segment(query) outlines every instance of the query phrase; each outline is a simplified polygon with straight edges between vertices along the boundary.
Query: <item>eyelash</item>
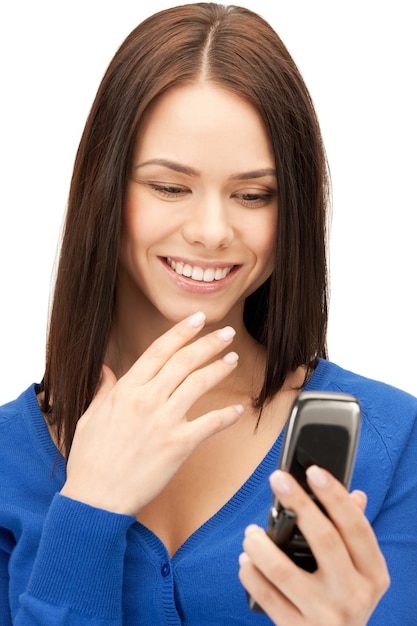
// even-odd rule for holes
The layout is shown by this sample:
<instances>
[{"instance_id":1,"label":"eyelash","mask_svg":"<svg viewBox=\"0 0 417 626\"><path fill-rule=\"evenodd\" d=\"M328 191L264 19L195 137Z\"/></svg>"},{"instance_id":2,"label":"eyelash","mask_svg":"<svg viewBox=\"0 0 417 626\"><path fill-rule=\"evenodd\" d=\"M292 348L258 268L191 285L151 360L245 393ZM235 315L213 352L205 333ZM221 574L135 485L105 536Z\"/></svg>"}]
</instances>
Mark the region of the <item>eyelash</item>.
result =
<instances>
[{"instance_id":1,"label":"eyelash","mask_svg":"<svg viewBox=\"0 0 417 626\"><path fill-rule=\"evenodd\" d=\"M161 185L153 183L150 183L149 186L151 189L159 193L167 198L177 198L184 194L189 193L186 189L172 185Z\"/></svg>"},{"instance_id":2,"label":"eyelash","mask_svg":"<svg viewBox=\"0 0 417 626\"><path fill-rule=\"evenodd\" d=\"M231 197L237 198L243 206L250 208L257 208L262 207L269 203L275 195L272 191L267 193L249 193L235 194ZM154 191L168 199L177 199L191 192L187 189L179 186L171 185L164 185L153 183L149 183L148 186Z\"/></svg>"},{"instance_id":3,"label":"eyelash","mask_svg":"<svg viewBox=\"0 0 417 626\"><path fill-rule=\"evenodd\" d=\"M251 208L256 208L263 207L271 201L273 197L273 193L248 193L246 194L237 194L233 197L239 198L244 206Z\"/></svg>"}]
</instances>

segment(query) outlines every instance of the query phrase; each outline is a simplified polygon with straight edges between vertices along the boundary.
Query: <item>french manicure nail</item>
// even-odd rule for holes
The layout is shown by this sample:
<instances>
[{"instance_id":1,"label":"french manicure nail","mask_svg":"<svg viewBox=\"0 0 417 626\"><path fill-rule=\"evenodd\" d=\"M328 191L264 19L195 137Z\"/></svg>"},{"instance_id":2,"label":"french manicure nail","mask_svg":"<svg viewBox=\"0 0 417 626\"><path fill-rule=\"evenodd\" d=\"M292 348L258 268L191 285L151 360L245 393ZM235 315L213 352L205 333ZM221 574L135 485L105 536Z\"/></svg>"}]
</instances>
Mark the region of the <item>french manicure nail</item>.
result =
<instances>
[{"instance_id":1,"label":"french manicure nail","mask_svg":"<svg viewBox=\"0 0 417 626\"><path fill-rule=\"evenodd\" d=\"M274 491L282 495L289 495L294 490L286 472L281 470L276 470L271 474L269 479Z\"/></svg>"},{"instance_id":2,"label":"french manicure nail","mask_svg":"<svg viewBox=\"0 0 417 626\"><path fill-rule=\"evenodd\" d=\"M188 320L188 324L194 328L198 328L199 327L203 324L206 318L205 314L202 312L198 312L189 317Z\"/></svg>"},{"instance_id":3,"label":"french manicure nail","mask_svg":"<svg viewBox=\"0 0 417 626\"><path fill-rule=\"evenodd\" d=\"M237 362L239 358L238 354L235 352L228 352L223 358L224 361L230 364L233 364Z\"/></svg>"},{"instance_id":4,"label":"french manicure nail","mask_svg":"<svg viewBox=\"0 0 417 626\"><path fill-rule=\"evenodd\" d=\"M323 488L327 486L328 482L327 477L321 469L321 468L316 465L312 465L306 469L306 473L311 483L315 486L319 488Z\"/></svg>"},{"instance_id":5,"label":"french manicure nail","mask_svg":"<svg viewBox=\"0 0 417 626\"><path fill-rule=\"evenodd\" d=\"M217 336L224 341L229 341L235 336L236 332L232 327L228 326L227 326L222 329L218 331L217 332Z\"/></svg>"}]
</instances>

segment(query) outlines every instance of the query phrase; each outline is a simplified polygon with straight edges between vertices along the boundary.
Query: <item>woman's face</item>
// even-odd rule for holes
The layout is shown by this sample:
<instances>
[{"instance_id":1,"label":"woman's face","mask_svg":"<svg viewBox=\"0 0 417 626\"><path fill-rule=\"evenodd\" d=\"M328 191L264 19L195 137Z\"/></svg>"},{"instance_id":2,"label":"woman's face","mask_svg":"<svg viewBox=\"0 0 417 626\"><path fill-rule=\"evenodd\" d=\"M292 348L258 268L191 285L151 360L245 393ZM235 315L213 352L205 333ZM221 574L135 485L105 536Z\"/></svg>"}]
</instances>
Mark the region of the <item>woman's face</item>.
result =
<instances>
[{"instance_id":1,"label":"woman's face","mask_svg":"<svg viewBox=\"0 0 417 626\"><path fill-rule=\"evenodd\" d=\"M238 306L242 309L245 298L267 279L272 270L277 213L277 194L274 158L268 136L258 113L252 106L232 93L208 83L178 87L168 92L156 102L146 116L139 130L127 192L121 253L118 295L133 306L145 298L168 320L177 321L199 310L205 311L208 323L216 323Z\"/></svg>"}]
</instances>

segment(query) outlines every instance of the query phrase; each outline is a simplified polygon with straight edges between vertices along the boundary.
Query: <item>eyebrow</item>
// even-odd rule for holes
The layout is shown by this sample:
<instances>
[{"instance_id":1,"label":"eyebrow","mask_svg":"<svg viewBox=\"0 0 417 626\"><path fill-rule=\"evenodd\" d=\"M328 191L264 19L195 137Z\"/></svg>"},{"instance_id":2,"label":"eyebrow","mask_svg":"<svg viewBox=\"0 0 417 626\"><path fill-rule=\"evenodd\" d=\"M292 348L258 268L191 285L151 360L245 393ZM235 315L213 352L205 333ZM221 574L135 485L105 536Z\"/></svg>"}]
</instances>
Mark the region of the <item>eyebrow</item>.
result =
<instances>
[{"instance_id":1,"label":"eyebrow","mask_svg":"<svg viewBox=\"0 0 417 626\"><path fill-rule=\"evenodd\" d=\"M199 172L193 168L170 160L159 158L154 158L135 166L134 170L150 165L159 165L176 172L182 173L189 176L199 176ZM260 178L268 176L276 176L276 170L273 168L262 168L260 169L234 174L230 176L230 179L235 180L246 180Z\"/></svg>"}]
</instances>

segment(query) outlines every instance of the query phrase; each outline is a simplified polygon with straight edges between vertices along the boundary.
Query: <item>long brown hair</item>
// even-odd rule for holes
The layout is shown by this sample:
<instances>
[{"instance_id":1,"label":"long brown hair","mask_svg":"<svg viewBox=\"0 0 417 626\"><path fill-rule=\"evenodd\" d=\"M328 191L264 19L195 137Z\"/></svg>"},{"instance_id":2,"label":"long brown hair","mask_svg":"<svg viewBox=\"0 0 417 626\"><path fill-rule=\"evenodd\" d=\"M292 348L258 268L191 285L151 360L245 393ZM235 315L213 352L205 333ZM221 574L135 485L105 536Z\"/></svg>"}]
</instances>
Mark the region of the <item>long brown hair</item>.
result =
<instances>
[{"instance_id":1,"label":"long brown hair","mask_svg":"<svg viewBox=\"0 0 417 626\"><path fill-rule=\"evenodd\" d=\"M127 182L137 130L144 113L155 99L173 86L204 79L222 86L250 102L260 113L268 131L276 162L279 207L274 270L270 278L246 300L244 316L248 331L267 348L267 366L263 388L255 402L260 408L281 388L288 373L303 364L309 377L318 357L326 357L327 297L326 216L328 196L327 166L318 123L312 102L299 71L279 37L260 16L244 8L207 3L197 3L164 10L146 19L124 41L107 69L88 117L75 160L50 319L47 347L43 408L56 428L64 453L68 455L78 419L90 404L96 390L113 319L122 216Z\"/></svg>"}]
</instances>

